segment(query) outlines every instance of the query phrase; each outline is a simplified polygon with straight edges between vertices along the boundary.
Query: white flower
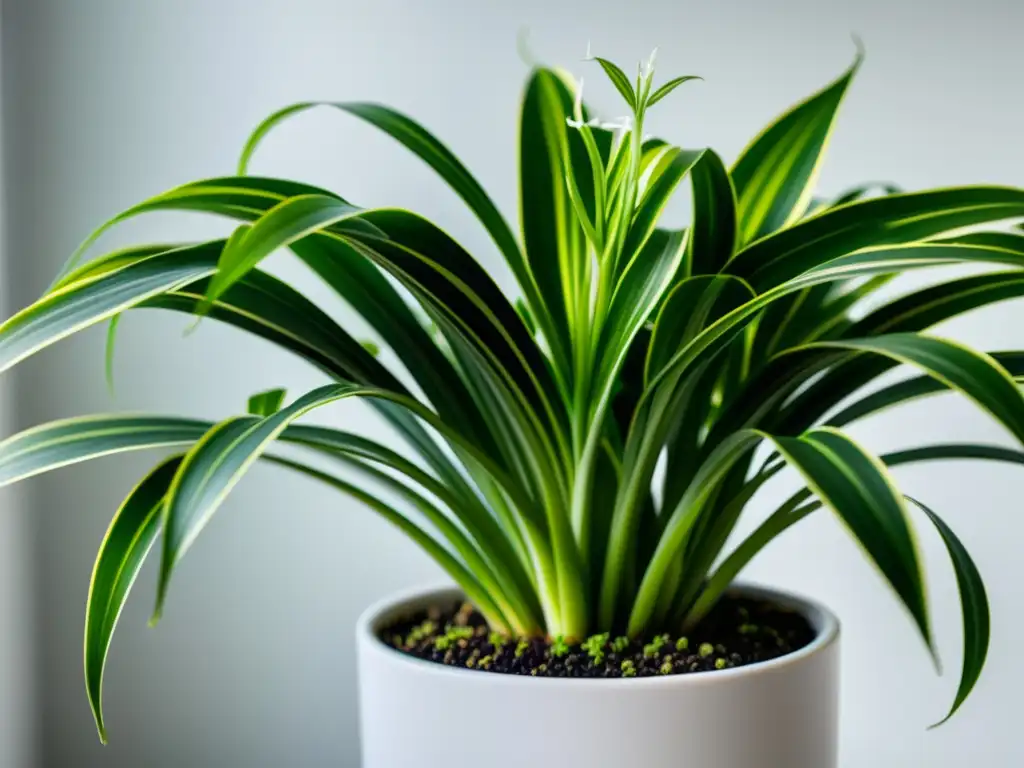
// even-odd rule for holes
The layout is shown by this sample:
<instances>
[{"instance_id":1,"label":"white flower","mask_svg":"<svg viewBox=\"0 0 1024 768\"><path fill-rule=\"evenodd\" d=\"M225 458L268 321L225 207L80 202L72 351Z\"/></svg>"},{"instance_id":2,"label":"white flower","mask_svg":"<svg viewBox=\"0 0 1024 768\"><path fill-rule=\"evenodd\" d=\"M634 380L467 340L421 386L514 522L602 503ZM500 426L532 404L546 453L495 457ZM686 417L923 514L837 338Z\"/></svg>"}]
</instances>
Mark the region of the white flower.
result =
<instances>
[{"instance_id":1,"label":"white flower","mask_svg":"<svg viewBox=\"0 0 1024 768\"><path fill-rule=\"evenodd\" d=\"M567 117L566 122L568 126L579 129L584 126L593 127L597 127L602 126L600 119L596 117L590 119L586 121L575 119L571 117Z\"/></svg>"},{"instance_id":2,"label":"white flower","mask_svg":"<svg viewBox=\"0 0 1024 768\"><path fill-rule=\"evenodd\" d=\"M632 116L623 116L611 121L602 122L599 124L601 128L614 131L621 131L627 134L633 127L633 120Z\"/></svg>"}]
</instances>

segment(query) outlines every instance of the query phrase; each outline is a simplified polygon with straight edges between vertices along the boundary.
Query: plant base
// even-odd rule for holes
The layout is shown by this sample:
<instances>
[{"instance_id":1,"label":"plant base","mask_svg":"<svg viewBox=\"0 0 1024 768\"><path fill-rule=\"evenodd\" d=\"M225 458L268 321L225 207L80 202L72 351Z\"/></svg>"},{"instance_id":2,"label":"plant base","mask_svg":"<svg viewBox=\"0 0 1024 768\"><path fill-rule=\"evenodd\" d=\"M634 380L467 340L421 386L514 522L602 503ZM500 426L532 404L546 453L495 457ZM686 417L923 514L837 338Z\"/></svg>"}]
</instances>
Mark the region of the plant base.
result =
<instances>
[{"instance_id":1,"label":"plant base","mask_svg":"<svg viewBox=\"0 0 1024 768\"><path fill-rule=\"evenodd\" d=\"M685 635L661 634L638 641L599 634L579 644L566 644L542 638L520 639L503 637L490 632L482 616L468 604L434 605L381 630L380 639L395 649L424 660L467 669L508 674L563 678L599 678L644 677L724 670L775 659L805 647L813 641L816 633L804 616L766 601L728 595L699 626Z\"/></svg>"},{"instance_id":2,"label":"plant base","mask_svg":"<svg viewBox=\"0 0 1024 768\"><path fill-rule=\"evenodd\" d=\"M421 591L381 603L365 613L357 629L363 768L415 765L419 768L447 768L460 757L491 768L520 768L525 764L564 766L669 768L684 765L700 768L836 768L838 692L838 622L825 608L769 590L743 587L736 591L743 599L771 603L796 611L814 629L815 637L807 646L778 658L708 673L654 675L632 679L581 679L481 673L427 661L393 649L379 638L384 629L433 605L451 604L461 599L456 590Z\"/></svg>"}]
</instances>

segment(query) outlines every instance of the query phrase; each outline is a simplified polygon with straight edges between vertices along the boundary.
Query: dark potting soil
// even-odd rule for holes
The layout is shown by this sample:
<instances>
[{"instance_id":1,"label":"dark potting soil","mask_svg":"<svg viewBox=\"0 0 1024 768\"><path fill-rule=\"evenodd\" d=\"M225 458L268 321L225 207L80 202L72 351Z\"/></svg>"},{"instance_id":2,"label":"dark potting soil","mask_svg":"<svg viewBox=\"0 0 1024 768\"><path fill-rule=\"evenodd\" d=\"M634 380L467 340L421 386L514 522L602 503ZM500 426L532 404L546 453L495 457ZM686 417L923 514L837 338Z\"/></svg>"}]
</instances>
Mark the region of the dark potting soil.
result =
<instances>
[{"instance_id":1,"label":"dark potting soil","mask_svg":"<svg viewBox=\"0 0 1024 768\"><path fill-rule=\"evenodd\" d=\"M500 673L565 678L601 678L646 677L733 668L784 656L808 645L816 634L803 615L766 602L727 595L700 624L684 636L668 633L649 638L646 642L598 634L576 644L541 638L515 639L490 632L481 615L470 604L438 606L398 622L381 633L382 641L399 651L418 658L450 666Z\"/></svg>"}]
</instances>

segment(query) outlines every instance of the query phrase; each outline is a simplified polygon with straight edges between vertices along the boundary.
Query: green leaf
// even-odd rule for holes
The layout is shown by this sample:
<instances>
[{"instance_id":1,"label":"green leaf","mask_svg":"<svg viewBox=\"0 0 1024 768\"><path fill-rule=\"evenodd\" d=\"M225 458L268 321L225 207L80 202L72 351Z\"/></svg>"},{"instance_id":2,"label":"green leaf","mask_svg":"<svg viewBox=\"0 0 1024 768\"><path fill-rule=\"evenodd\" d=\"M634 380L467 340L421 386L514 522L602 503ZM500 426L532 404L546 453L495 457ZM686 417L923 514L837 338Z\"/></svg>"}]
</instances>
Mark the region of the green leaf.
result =
<instances>
[{"instance_id":1,"label":"green leaf","mask_svg":"<svg viewBox=\"0 0 1024 768\"><path fill-rule=\"evenodd\" d=\"M697 625L707 614L750 561L783 532L823 505L820 501L807 501L811 494L805 489L793 495L770 515L757 529L746 537L722 562L707 579L700 589L697 598L692 606L687 606L683 626L685 632ZM745 503L750 496L740 498L740 503ZM757 490L761 485L756 485L753 490Z\"/></svg>"},{"instance_id":2,"label":"green leaf","mask_svg":"<svg viewBox=\"0 0 1024 768\"><path fill-rule=\"evenodd\" d=\"M677 284L666 297L656 318L645 365L645 379L649 381L654 378L665 368L676 353L687 345L709 326L748 302L753 296L753 292L743 281L728 275L700 275L685 279Z\"/></svg>"},{"instance_id":3,"label":"green leaf","mask_svg":"<svg viewBox=\"0 0 1024 768\"><path fill-rule=\"evenodd\" d=\"M991 414L1019 440L1024 441L1024 400L1012 377L991 357L950 341L934 337L908 333L886 335L863 339L854 339L813 343L802 348L840 349L868 352L885 355L901 362L917 366L952 389L962 392Z\"/></svg>"},{"instance_id":4,"label":"green leaf","mask_svg":"<svg viewBox=\"0 0 1024 768\"><path fill-rule=\"evenodd\" d=\"M950 390L945 383L929 376L907 379L877 390L850 404L828 419L828 426L841 427L892 406L918 398ZM996 352L989 355L1017 381L1024 377L1024 352Z\"/></svg>"},{"instance_id":5,"label":"green leaf","mask_svg":"<svg viewBox=\"0 0 1024 768\"><path fill-rule=\"evenodd\" d=\"M641 251L628 266L617 287L609 310L601 347L604 351L600 368L603 381L616 374L623 363L628 347L661 299L677 272L683 258L686 239L686 231L673 231L657 230L647 241Z\"/></svg>"},{"instance_id":6,"label":"green leaf","mask_svg":"<svg viewBox=\"0 0 1024 768\"><path fill-rule=\"evenodd\" d=\"M983 580L975 564L967 551L955 534L932 510L921 502L909 496L905 497L924 512L939 532L947 549L956 574L961 604L964 635L964 646L961 678L954 702L946 716L937 725L944 723L952 717L967 698L977 682L984 667L989 644L990 632L989 605Z\"/></svg>"},{"instance_id":7,"label":"green leaf","mask_svg":"<svg viewBox=\"0 0 1024 768\"><path fill-rule=\"evenodd\" d=\"M87 691L101 742L106 743L107 737L102 708L103 673L113 633L134 582L159 531L162 510L168 489L181 461L179 456L161 463L144 478L127 497L115 515L102 542L92 575L86 609L85 634L85 673Z\"/></svg>"},{"instance_id":8,"label":"green leaf","mask_svg":"<svg viewBox=\"0 0 1024 768\"><path fill-rule=\"evenodd\" d=\"M958 459L975 459L1019 464L1024 465L1024 452L993 445L965 444L940 444L896 451L883 455L880 459L888 466L895 466L923 461Z\"/></svg>"},{"instance_id":9,"label":"green leaf","mask_svg":"<svg viewBox=\"0 0 1024 768\"><path fill-rule=\"evenodd\" d=\"M209 426L209 422L173 417L122 415L104 416L100 415L59 420L25 430L0 442L0 487L65 466L89 459L112 455L126 451L181 446L190 444L203 435Z\"/></svg>"},{"instance_id":10,"label":"green leaf","mask_svg":"<svg viewBox=\"0 0 1024 768\"><path fill-rule=\"evenodd\" d=\"M776 447L790 465L798 469L816 495L835 511L860 543L909 611L929 649L934 653L919 554L901 496L890 480L883 464L841 433L824 428L811 431L799 438L774 438Z\"/></svg>"},{"instance_id":11,"label":"green leaf","mask_svg":"<svg viewBox=\"0 0 1024 768\"><path fill-rule=\"evenodd\" d=\"M1013 270L972 276L949 281L907 294L873 311L849 326L844 335L855 336L896 332L921 331L972 310L1024 295L1024 272Z\"/></svg>"},{"instance_id":12,"label":"green leaf","mask_svg":"<svg viewBox=\"0 0 1024 768\"><path fill-rule=\"evenodd\" d=\"M415 402L390 392L347 382L323 386L307 393L288 406L265 418L250 416L231 418L213 427L186 455L169 492L164 525L164 542L154 622L160 616L173 569L231 490L272 441L278 438L294 420L319 407L349 397L383 398L410 409L418 415L429 419L431 415ZM431 426L441 428L446 437L458 435L431 418ZM489 467L486 457L477 456L480 465Z\"/></svg>"},{"instance_id":13,"label":"green leaf","mask_svg":"<svg viewBox=\"0 0 1024 768\"><path fill-rule=\"evenodd\" d=\"M1024 190L998 187L967 187L896 195L860 201L829 210L755 242L738 252L724 269L749 281L760 292L782 283L802 273L859 250L871 248L877 254L893 251L884 247L908 243L932 237L960 228L1024 216ZM917 248L940 247L918 244ZM1017 263L1007 254L1007 263Z\"/></svg>"},{"instance_id":14,"label":"green leaf","mask_svg":"<svg viewBox=\"0 0 1024 768\"><path fill-rule=\"evenodd\" d=\"M253 415L266 417L275 413L282 407L287 391L283 388L277 388L258 393L249 398L248 403L247 412Z\"/></svg>"},{"instance_id":15,"label":"green leaf","mask_svg":"<svg viewBox=\"0 0 1024 768\"><path fill-rule=\"evenodd\" d=\"M810 201L823 153L833 126L835 115L861 59L859 55L853 65L833 83L778 118L745 149L731 171L731 177L736 188L740 244L746 244L791 224L802 216Z\"/></svg>"},{"instance_id":16,"label":"green leaf","mask_svg":"<svg viewBox=\"0 0 1024 768\"><path fill-rule=\"evenodd\" d=\"M468 427L480 422L480 416L449 359L441 352L397 291L378 268L350 245L339 238L316 236L292 242L291 247L295 254L362 316L397 354L429 399L444 417ZM196 210L251 222L289 197L315 194L342 200L325 189L292 181L257 177L224 177L195 182L178 187L134 206L102 225L79 248L72 262L100 235L114 225L142 213L167 210ZM129 250L98 259L75 273L81 278L99 269L111 271L124 266L125 260L137 261L136 254ZM425 450L440 471L447 459L430 446L429 438L411 433L415 427L395 425L420 450ZM152 253L152 246L134 250L139 254ZM483 442L487 436L476 433L476 439ZM70 280L70 276L57 284L60 288Z\"/></svg>"},{"instance_id":17,"label":"green leaf","mask_svg":"<svg viewBox=\"0 0 1024 768\"><path fill-rule=\"evenodd\" d=\"M690 275L717 273L732 257L736 246L737 231L736 212L736 197L732 182L720 157L708 148L691 170L690 175L693 188L693 221L690 228L688 250Z\"/></svg>"},{"instance_id":18,"label":"green leaf","mask_svg":"<svg viewBox=\"0 0 1024 768\"><path fill-rule=\"evenodd\" d=\"M544 329L556 363L568 376L570 343L567 283L571 263L577 258L582 242L582 234L575 220L565 181L568 170L565 166L568 144L566 118L571 116L572 99L567 88L556 73L546 69L538 69L532 73L523 96L519 130L520 218L527 263L538 290L538 302L529 301L535 311L542 309L551 320Z\"/></svg>"},{"instance_id":19,"label":"green leaf","mask_svg":"<svg viewBox=\"0 0 1024 768\"><path fill-rule=\"evenodd\" d=\"M121 315L114 315L110 320L106 339L104 372L109 392L112 398L115 392L114 373L114 361L116 337L119 323L121 318Z\"/></svg>"},{"instance_id":20,"label":"green leaf","mask_svg":"<svg viewBox=\"0 0 1024 768\"><path fill-rule=\"evenodd\" d=\"M223 242L219 241L183 248L152 256L99 277L64 286L13 316L0 326L0 370L5 370L45 347L93 324L112 317L152 297L177 289L211 273Z\"/></svg>"},{"instance_id":21,"label":"green leaf","mask_svg":"<svg viewBox=\"0 0 1024 768\"><path fill-rule=\"evenodd\" d=\"M162 611L173 569L231 490L272 441L278 437L292 421L319 406L352 396L380 396L384 393L350 383L327 385L311 391L288 406L265 418L251 416L231 418L215 426L191 448L184 458L168 494L164 525L164 541L159 580L157 606L152 620L157 621Z\"/></svg>"},{"instance_id":22,"label":"green leaf","mask_svg":"<svg viewBox=\"0 0 1024 768\"><path fill-rule=\"evenodd\" d=\"M696 76L682 76L673 79L667 82L655 90L648 99L646 106L650 107L667 96L673 91L685 82L696 80L703 80L703 78Z\"/></svg>"},{"instance_id":23,"label":"green leaf","mask_svg":"<svg viewBox=\"0 0 1024 768\"><path fill-rule=\"evenodd\" d=\"M426 552L459 586L470 600L481 610L487 620L507 634L512 633L499 609L474 574L424 530L411 521L405 516L370 493L351 483L330 474L298 462L267 455L267 461L293 470L320 481L360 501L394 525Z\"/></svg>"},{"instance_id":24,"label":"green leaf","mask_svg":"<svg viewBox=\"0 0 1024 768\"><path fill-rule=\"evenodd\" d=\"M904 191L898 186L889 182L870 182L849 189L834 198L828 205L828 207L836 207L862 199L872 192L879 192L884 195L900 194Z\"/></svg>"},{"instance_id":25,"label":"green leaf","mask_svg":"<svg viewBox=\"0 0 1024 768\"><path fill-rule=\"evenodd\" d=\"M636 94L628 78L622 70L614 63L606 59L599 57L593 57L593 60L597 62L602 68L612 83L627 103L632 110L636 110Z\"/></svg>"},{"instance_id":26,"label":"green leaf","mask_svg":"<svg viewBox=\"0 0 1024 768\"><path fill-rule=\"evenodd\" d=\"M238 228L228 241L221 255L216 273L210 282L208 299L200 309L201 314L230 286L275 251L320 230L331 228L334 232L360 231L376 236L384 236L377 228L357 218L362 210L332 196L318 195L304 195L286 199L266 212L252 225ZM355 229L354 224L362 225Z\"/></svg>"},{"instance_id":27,"label":"green leaf","mask_svg":"<svg viewBox=\"0 0 1024 768\"><path fill-rule=\"evenodd\" d=\"M425 162L459 195L486 228L511 268L532 305L536 305L536 295L529 272L512 232L496 207L479 183L453 153L423 127L408 117L386 106L364 102L302 102L283 108L265 119L252 133L245 146L239 162L239 175L245 175L251 158L261 141L280 123L290 117L320 106L333 108L357 117L390 135Z\"/></svg>"},{"instance_id":28,"label":"green leaf","mask_svg":"<svg viewBox=\"0 0 1024 768\"><path fill-rule=\"evenodd\" d=\"M666 147L652 170L644 193L637 205L622 252L629 258L638 253L653 232L662 211L679 183L701 159L705 150L684 150L677 147Z\"/></svg>"},{"instance_id":29,"label":"green leaf","mask_svg":"<svg viewBox=\"0 0 1024 768\"><path fill-rule=\"evenodd\" d=\"M780 299L805 288L854 278L885 274L893 274L912 269L961 263L1006 263L1024 266L1024 261L1021 257L1003 250L972 246L915 244L866 250L833 259L817 266L764 292L712 325L676 353L649 384L639 406L649 399L664 380L682 375L690 367L719 352L762 310Z\"/></svg>"},{"instance_id":30,"label":"green leaf","mask_svg":"<svg viewBox=\"0 0 1024 768\"><path fill-rule=\"evenodd\" d=\"M712 496L720 483L736 463L762 440L764 435L754 431L749 430L735 433L718 445L701 467L678 503L668 514L667 521L649 565L645 571L629 618L628 631L631 636L636 636L643 632L656 608L659 596L665 589L671 589L665 578L682 549L704 505Z\"/></svg>"}]
</instances>

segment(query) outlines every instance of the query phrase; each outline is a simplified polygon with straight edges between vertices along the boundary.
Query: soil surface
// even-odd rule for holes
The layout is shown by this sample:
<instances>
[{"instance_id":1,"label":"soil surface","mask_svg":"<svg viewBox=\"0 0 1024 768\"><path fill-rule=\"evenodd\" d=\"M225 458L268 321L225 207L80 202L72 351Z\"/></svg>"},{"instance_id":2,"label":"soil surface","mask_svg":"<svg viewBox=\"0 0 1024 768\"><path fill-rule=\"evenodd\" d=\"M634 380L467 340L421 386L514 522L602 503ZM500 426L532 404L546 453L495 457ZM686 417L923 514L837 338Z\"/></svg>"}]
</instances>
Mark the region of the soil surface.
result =
<instances>
[{"instance_id":1,"label":"soil surface","mask_svg":"<svg viewBox=\"0 0 1024 768\"><path fill-rule=\"evenodd\" d=\"M668 633L649 638L645 642L601 634L576 644L541 638L515 639L490 632L482 617L469 603L440 606L413 616L385 630L380 637L385 643L406 654L445 665L498 673L551 677L596 678L646 677L727 669L776 658L806 647L815 637L815 631L801 614L761 601L727 595L695 630L684 636Z\"/></svg>"}]
</instances>

